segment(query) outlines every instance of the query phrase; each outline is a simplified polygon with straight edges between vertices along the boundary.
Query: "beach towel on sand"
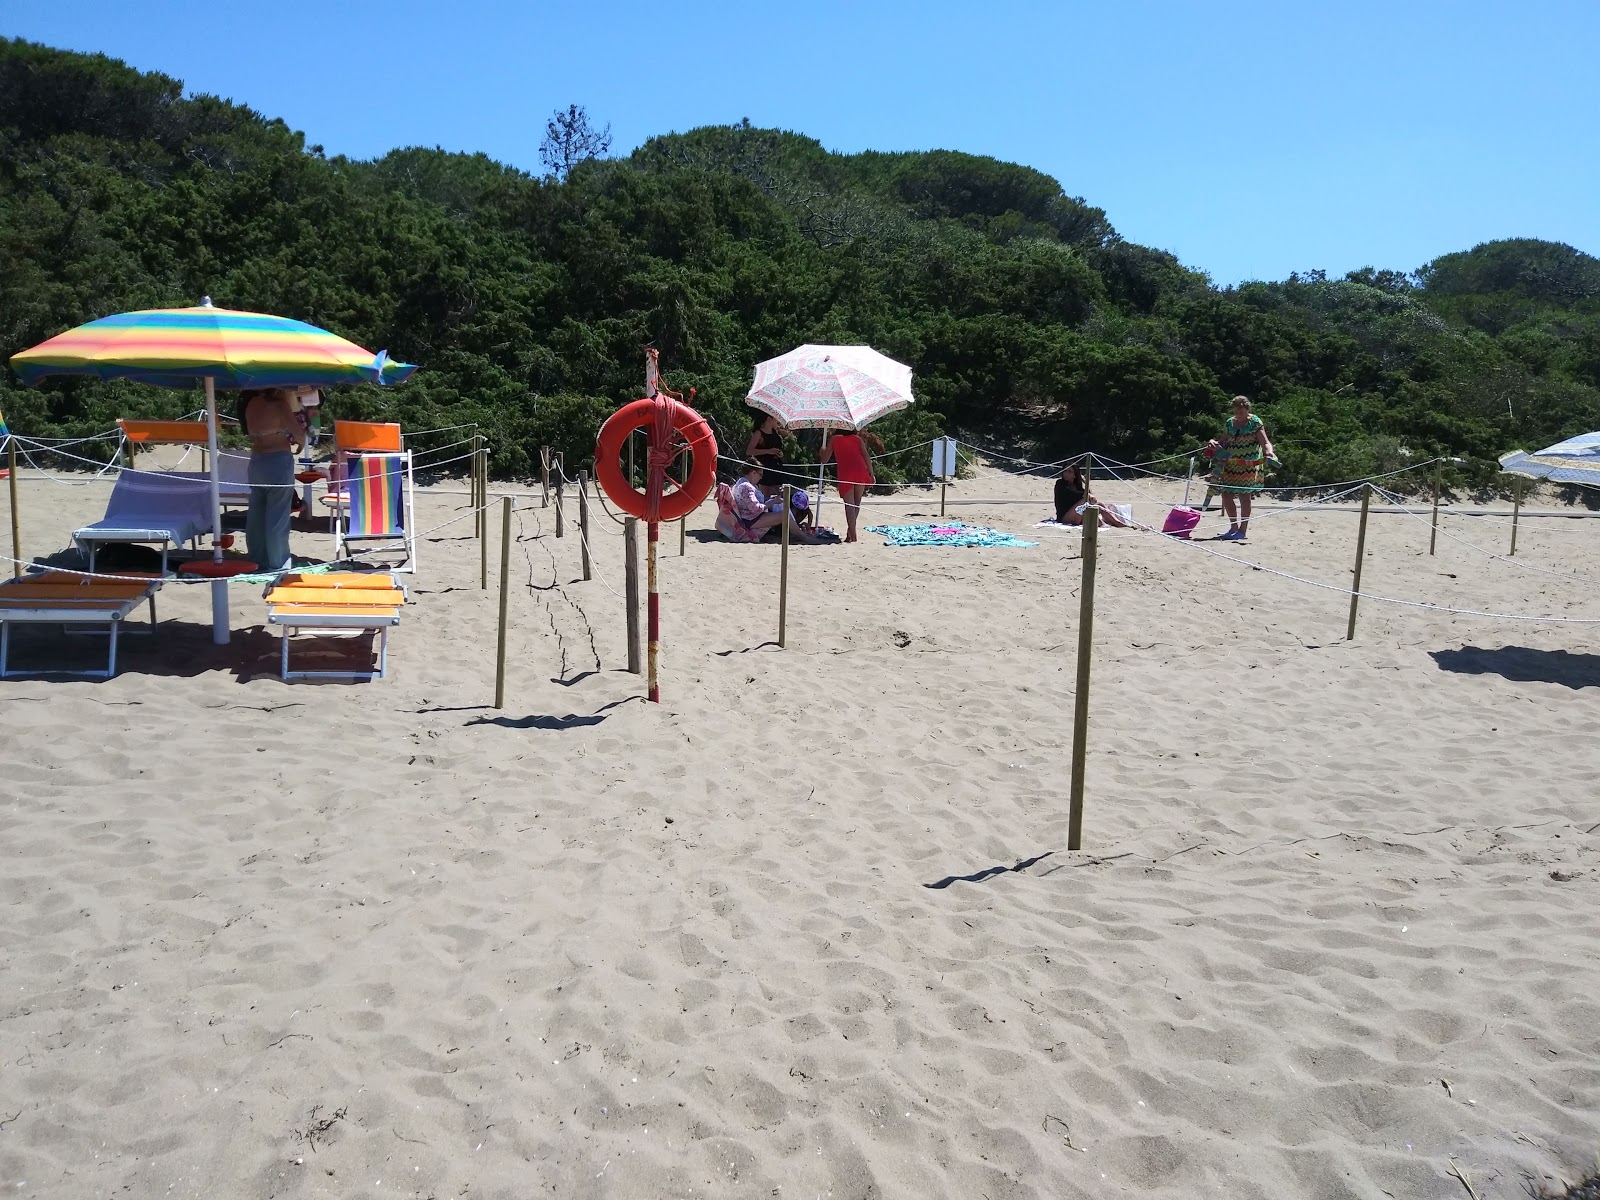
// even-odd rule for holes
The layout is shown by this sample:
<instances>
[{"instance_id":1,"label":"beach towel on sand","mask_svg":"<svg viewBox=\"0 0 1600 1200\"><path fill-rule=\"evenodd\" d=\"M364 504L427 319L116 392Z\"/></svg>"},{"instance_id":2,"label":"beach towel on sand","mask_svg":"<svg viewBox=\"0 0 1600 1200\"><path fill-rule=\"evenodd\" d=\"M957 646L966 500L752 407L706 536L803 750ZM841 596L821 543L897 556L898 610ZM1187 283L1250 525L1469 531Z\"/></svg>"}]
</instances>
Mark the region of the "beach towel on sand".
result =
<instances>
[{"instance_id":1,"label":"beach towel on sand","mask_svg":"<svg viewBox=\"0 0 1600 1200\"><path fill-rule=\"evenodd\" d=\"M884 536L886 545L899 546L1015 547L1033 547L1038 543L1021 540L1010 534L983 527L967 525L959 522L894 526L868 526L866 530Z\"/></svg>"}]
</instances>

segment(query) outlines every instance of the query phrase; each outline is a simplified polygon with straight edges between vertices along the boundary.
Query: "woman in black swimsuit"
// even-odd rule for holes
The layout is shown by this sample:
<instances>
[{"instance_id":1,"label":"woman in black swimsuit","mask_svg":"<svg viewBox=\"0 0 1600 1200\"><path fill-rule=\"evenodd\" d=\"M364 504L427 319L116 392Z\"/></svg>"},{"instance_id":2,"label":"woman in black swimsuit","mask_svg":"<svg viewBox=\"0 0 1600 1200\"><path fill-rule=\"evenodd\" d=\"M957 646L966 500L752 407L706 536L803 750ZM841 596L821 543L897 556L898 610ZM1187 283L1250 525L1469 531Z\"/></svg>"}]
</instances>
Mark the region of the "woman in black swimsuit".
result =
<instances>
[{"instance_id":1,"label":"woman in black swimsuit","mask_svg":"<svg viewBox=\"0 0 1600 1200\"><path fill-rule=\"evenodd\" d=\"M763 469L763 490L770 493L781 488L788 477L784 471L783 439L787 430L778 418L769 414L761 414L752 432L746 447L745 460L760 464Z\"/></svg>"},{"instance_id":2,"label":"woman in black swimsuit","mask_svg":"<svg viewBox=\"0 0 1600 1200\"><path fill-rule=\"evenodd\" d=\"M1087 504L1100 508L1100 522L1105 525L1120 528L1126 525L1116 513L1088 492L1078 465L1068 465L1063 469L1054 486L1056 520L1059 524L1077 526L1083 524L1083 515L1079 508Z\"/></svg>"}]
</instances>

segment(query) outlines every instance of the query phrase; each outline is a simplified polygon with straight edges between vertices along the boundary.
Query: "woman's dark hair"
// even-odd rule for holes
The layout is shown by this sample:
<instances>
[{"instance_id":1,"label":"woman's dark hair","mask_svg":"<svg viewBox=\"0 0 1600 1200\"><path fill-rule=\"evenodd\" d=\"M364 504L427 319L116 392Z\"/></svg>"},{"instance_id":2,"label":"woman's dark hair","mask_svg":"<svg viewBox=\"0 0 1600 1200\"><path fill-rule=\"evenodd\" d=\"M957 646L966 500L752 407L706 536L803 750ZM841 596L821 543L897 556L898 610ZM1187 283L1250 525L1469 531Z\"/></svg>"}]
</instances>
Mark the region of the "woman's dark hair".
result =
<instances>
[{"instance_id":1,"label":"woman's dark hair","mask_svg":"<svg viewBox=\"0 0 1600 1200\"><path fill-rule=\"evenodd\" d=\"M254 388L242 390L237 401L235 415L240 427L241 431L248 435L250 431L248 421L248 409L251 401L256 398L267 394L267 389Z\"/></svg>"},{"instance_id":2,"label":"woman's dark hair","mask_svg":"<svg viewBox=\"0 0 1600 1200\"><path fill-rule=\"evenodd\" d=\"M1083 481L1083 477L1081 469L1077 463L1068 463L1063 467L1059 477L1064 480L1068 478L1068 471L1072 473L1071 480L1075 485L1082 486Z\"/></svg>"}]
</instances>

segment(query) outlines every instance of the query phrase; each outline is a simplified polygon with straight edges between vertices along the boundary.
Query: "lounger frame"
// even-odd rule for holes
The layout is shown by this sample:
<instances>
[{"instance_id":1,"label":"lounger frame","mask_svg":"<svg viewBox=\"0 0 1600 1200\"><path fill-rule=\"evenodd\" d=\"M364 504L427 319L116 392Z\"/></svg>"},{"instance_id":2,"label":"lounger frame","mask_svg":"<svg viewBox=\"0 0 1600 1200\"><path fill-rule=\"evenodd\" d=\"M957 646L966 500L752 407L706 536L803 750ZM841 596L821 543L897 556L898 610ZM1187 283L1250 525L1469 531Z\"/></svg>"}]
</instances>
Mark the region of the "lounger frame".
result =
<instances>
[{"instance_id":1,"label":"lounger frame","mask_svg":"<svg viewBox=\"0 0 1600 1200\"><path fill-rule=\"evenodd\" d=\"M151 587L145 594L120 601L63 601L48 607L25 608L0 605L0 679L24 675L58 674L92 678L112 678L115 674L119 632L125 620L143 603L149 601L151 632L156 626L155 588ZM9 640L11 625L16 624L60 624L65 632L69 627L106 625L109 633L107 667L103 670L79 670L43 667L12 671L9 662ZM0 598L7 592L24 592L26 587L0 588Z\"/></svg>"},{"instance_id":2,"label":"lounger frame","mask_svg":"<svg viewBox=\"0 0 1600 1200\"><path fill-rule=\"evenodd\" d=\"M288 575L268 588L266 597L268 608L267 623L282 628L280 672L283 681L300 678L333 678L367 680L386 678L388 630L398 625L406 594L391 574L360 575L349 573L317 576ZM339 670L291 671L289 642L293 633L341 633L351 631L375 631L379 638L377 671Z\"/></svg>"},{"instance_id":3,"label":"lounger frame","mask_svg":"<svg viewBox=\"0 0 1600 1200\"><path fill-rule=\"evenodd\" d=\"M282 628L280 671L282 681L309 678L333 678L369 680L386 678L388 630L400 624L398 611L380 616L371 614L310 614L297 611L297 605L275 605L269 608L268 622ZM345 632L352 630L375 630L378 634L378 661L376 671L338 670L290 670L290 642L292 633L322 633Z\"/></svg>"}]
</instances>

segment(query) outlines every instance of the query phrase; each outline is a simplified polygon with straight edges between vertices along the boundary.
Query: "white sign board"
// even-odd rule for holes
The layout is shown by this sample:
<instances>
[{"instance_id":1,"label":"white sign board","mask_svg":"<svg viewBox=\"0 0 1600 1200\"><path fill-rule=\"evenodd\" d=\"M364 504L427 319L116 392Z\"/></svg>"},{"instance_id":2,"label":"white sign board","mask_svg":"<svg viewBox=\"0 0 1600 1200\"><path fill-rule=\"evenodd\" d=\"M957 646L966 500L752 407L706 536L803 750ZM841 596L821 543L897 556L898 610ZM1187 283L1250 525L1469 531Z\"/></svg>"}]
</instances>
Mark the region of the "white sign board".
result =
<instances>
[{"instance_id":1,"label":"white sign board","mask_svg":"<svg viewBox=\"0 0 1600 1200\"><path fill-rule=\"evenodd\" d=\"M945 437L933 440L932 465L932 477L948 479L953 478L957 475L957 443L954 437Z\"/></svg>"}]
</instances>

